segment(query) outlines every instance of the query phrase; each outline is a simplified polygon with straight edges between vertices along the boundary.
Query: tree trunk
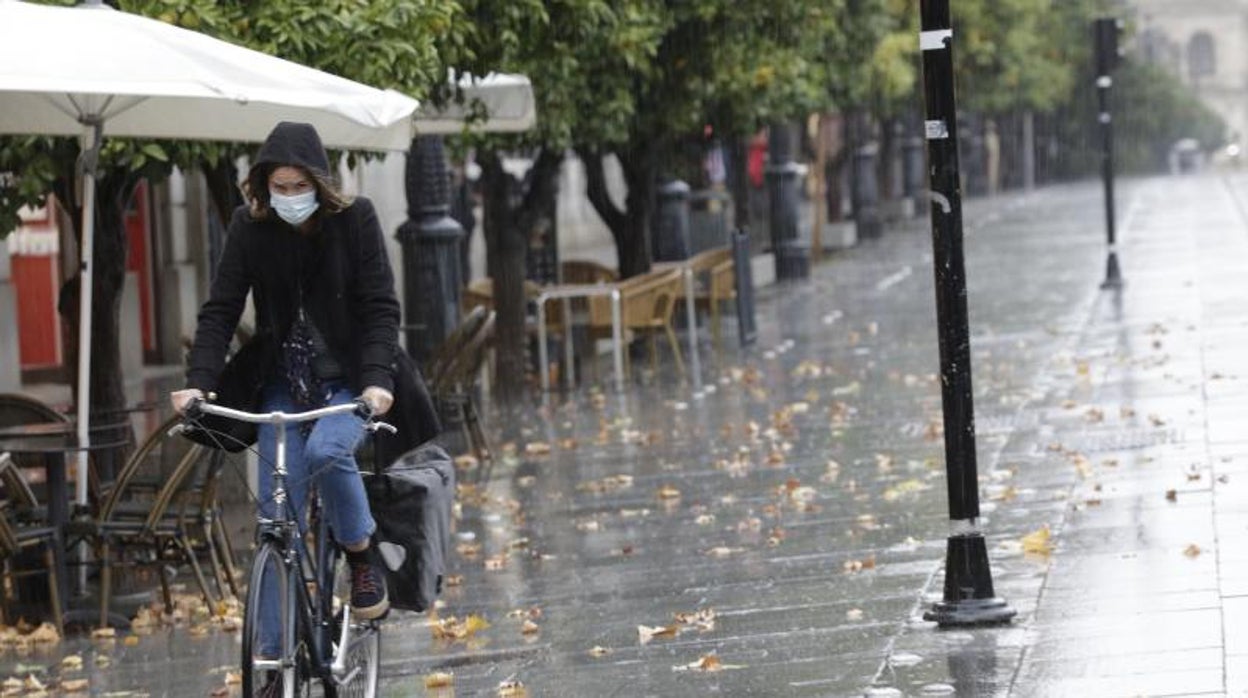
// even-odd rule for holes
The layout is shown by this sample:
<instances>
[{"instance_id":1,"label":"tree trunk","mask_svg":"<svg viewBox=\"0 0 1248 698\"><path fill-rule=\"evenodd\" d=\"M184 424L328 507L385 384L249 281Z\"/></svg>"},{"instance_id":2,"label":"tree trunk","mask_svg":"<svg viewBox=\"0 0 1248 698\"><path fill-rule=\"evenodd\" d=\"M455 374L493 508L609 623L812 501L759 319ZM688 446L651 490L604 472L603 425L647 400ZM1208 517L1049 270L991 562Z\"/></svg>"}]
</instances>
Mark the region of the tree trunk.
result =
<instances>
[{"instance_id":1,"label":"tree trunk","mask_svg":"<svg viewBox=\"0 0 1248 698\"><path fill-rule=\"evenodd\" d=\"M123 214L139 178L125 171L102 172L97 182L97 207L92 270L92 299L90 389L90 411L92 424L124 422L126 404L121 361L119 317L126 270L127 244ZM79 290L80 276L75 275L62 286L58 308L64 328L69 330L67 362L75 403L78 399L78 366ZM110 480L128 453L129 447L115 451L94 453L93 458L100 478ZM82 207L74 203L69 179L56 186L58 198L69 207L75 224L75 232L81 250ZM134 441L129 426L116 433L93 434L94 439Z\"/></svg>"},{"instance_id":2,"label":"tree trunk","mask_svg":"<svg viewBox=\"0 0 1248 698\"><path fill-rule=\"evenodd\" d=\"M223 160L213 167L204 162L200 166L213 207L223 228L229 225L234 209L243 203L242 195L237 184L238 178L238 170L231 161Z\"/></svg>"},{"instance_id":3,"label":"tree trunk","mask_svg":"<svg viewBox=\"0 0 1248 698\"><path fill-rule=\"evenodd\" d=\"M488 152L481 157L483 192L483 228L487 246L487 264L492 278L495 310L497 398L504 406L518 403L525 396L526 354L527 335L525 322L527 305L524 287L529 232L546 223L540 219L553 209L547 204L555 195L561 158L559 153L543 149L523 185L504 170L498 153Z\"/></svg>"},{"instance_id":4,"label":"tree trunk","mask_svg":"<svg viewBox=\"0 0 1248 698\"><path fill-rule=\"evenodd\" d=\"M587 196L597 212L609 228L615 241L621 279L647 273L651 269L652 257L650 234L650 222L656 196L654 154L649 148L640 148L620 156L628 190L624 210L617 207L608 195L603 166L603 154L592 151L578 151L585 164L587 184Z\"/></svg>"}]
</instances>

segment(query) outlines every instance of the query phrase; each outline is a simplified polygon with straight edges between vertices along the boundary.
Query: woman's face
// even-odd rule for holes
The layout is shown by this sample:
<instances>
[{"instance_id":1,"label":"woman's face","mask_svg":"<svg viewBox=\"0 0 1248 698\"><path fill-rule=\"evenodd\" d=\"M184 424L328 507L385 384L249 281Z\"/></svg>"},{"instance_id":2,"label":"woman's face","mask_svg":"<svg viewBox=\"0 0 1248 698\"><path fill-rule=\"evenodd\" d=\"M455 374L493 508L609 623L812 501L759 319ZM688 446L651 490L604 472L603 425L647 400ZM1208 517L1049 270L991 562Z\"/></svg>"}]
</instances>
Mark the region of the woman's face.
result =
<instances>
[{"instance_id":1,"label":"woman's face","mask_svg":"<svg viewBox=\"0 0 1248 698\"><path fill-rule=\"evenodd\" d=\"M281 166L274 169L269 175L268 182L269 191L284 196L292 196L305 193L315 189L315 185L311 177L301 168L290 166Z\"/></svg>"}]
</instances>

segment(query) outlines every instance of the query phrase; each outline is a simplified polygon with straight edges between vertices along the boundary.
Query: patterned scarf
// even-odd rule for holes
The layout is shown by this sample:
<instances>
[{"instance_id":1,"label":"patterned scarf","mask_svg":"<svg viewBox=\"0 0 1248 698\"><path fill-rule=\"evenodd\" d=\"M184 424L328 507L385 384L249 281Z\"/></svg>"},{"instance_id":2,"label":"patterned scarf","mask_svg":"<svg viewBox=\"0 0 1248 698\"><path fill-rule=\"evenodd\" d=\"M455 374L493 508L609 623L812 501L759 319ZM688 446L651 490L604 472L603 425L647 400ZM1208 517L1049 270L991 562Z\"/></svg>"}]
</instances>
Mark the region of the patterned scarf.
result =
<instances>
[{"instance_id":1,"label":"patterned scarf","mask_svg":"<svg viewBox=\"0 0 1248 698\"><path fill-rule=\"evenodd\" d=\"M296 319L282 345L283 365L286 378L290 387L291 395L296 405L302 410L317 409L325 404L324 390L312 367L315 353L311 325L301 305Z\"/></svg>"}]
</instances>

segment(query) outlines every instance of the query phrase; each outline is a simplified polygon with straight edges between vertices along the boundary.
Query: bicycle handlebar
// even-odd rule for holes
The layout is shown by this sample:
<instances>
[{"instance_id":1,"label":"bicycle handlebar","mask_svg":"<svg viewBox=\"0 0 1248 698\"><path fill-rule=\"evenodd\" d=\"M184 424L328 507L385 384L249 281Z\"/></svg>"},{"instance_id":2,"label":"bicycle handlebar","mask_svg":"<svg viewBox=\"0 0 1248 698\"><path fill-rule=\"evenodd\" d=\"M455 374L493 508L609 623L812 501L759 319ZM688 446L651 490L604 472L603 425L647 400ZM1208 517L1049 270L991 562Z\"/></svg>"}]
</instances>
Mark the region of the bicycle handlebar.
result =
<instances>
[{"instance_id":1,"label":"bicycle handlebar","mask_svg":"<svg viewBox=\"0 0 1248 698\"><path fill-rule=\"evenodd\" d=\"M376 420L371 406L363 400L358 398L352 402L295 413L276 411L265 413L255 413L216 405L203 398L192 398L183 411L183 423L174 427L170 433L174 433L184 427L185 422L196 420L200 415L205 414L259 424L269 423L278 425L287 423L312 421L324 417L342 414L354 413L365 420L367 429L372 432L383 430L393 434L398 430L392 425Z\"/></svg>"}]
</instances>

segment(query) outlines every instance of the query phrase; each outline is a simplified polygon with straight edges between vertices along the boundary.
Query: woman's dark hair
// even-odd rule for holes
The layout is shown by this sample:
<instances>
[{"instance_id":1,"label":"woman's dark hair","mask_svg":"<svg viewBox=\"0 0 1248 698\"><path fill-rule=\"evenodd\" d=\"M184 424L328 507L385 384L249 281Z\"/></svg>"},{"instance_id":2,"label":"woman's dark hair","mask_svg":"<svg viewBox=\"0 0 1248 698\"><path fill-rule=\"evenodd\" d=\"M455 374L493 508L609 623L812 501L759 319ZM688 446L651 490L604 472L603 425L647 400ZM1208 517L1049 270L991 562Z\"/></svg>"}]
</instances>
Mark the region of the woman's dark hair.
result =
<instances>
[{"instance_id":1,"label":"woman's dark hair","mask_svg":"<svg viewBox=\"0 0 1248 698\"><path fill-rule=\"evenodd\" d=\"M274 170L285 165L274 163L265 163L252 168L240 187L252 218L256 220L269 219L272 213L268 180ZM342 211L351 205L353 198L341 192L328 176L296 165L290 165L308 175L313 182L320 205L314 216L328 215Z\"/></svg>"}]
</instances>

